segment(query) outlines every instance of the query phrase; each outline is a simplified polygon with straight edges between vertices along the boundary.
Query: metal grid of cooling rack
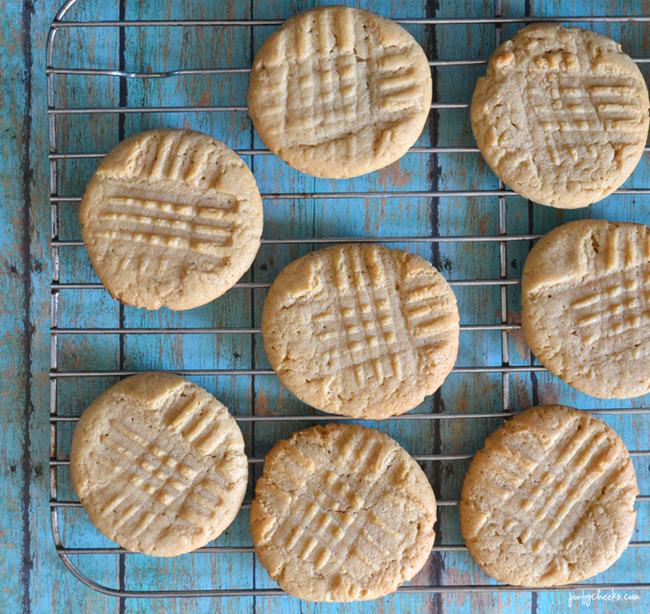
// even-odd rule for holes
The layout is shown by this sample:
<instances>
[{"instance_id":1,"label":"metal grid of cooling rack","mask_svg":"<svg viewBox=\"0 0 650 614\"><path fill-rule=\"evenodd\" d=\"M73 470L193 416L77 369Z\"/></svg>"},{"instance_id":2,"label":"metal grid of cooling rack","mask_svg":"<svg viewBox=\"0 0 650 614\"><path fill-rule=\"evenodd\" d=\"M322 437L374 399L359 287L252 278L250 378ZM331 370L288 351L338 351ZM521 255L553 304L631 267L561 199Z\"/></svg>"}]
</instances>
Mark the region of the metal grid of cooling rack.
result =
<instances>
[{"instance_id":1,"label":"metal grid of cooling rack","mask_svg":"<svg viewBox=\"0 0 650 614\"><path fill-rule=\"evenodd\" d=\"M66 291L100 289L103 284L61 282L60 250L83 246L81 241L59 239L59 204L80 202L80 195L59 195L59 161L79 159L101 159L106 152L73 153L60 150L57 117L77 115L85 116L166 113L229 113L248 110L245 106L181 106L131 107L120 104L114 107L74 108L57 106L56 75L72 75L113 78L124 84L129 79L164 79L186 75L211 75L249 73L250 67L195 68L147 72L128 72L121 61L119 69L74 67L57 63L56 34L64 29L116 28L122 37L126 28L233 27L276 26L281 20L258 19L252 20L193 19L171 20L123 20L123 2L120 6L120 20L76 21L68 19L68 14L79 0L68 0L55 16L49 32L46 49L50 154L52 284L51 289L51 353L49 418L51 427L50 490L51 526L57 553L71 573L88 586L105 594L121 597L146 597L275 596L285 594L281 589L229 589L185 590L181 587L165 590L126 590L121 579L119 587L105 586L88 577L70 557L112 554L119 559L123 574L123 556L131 553L120 547L85 548L65 546L63 539L61 509L82 507L79 502L59 498L58 469L69 469L69 461L62 457L68 452L60 449L58 432L59 424L76 422L78 417L60 414L57 400L59 381L64 379L130 375L135 372L121 369L106 371L67 371L59 369L59 338L64 335L115 335L216 334L253 335L260 332L259 328L210 327L192 328L127 328L123 326L108 328L67 328L59 326L61 318L60 295ZM452 286L496 286L500 288L500 324L484 325L461 324L461 331L500 331L502 366L455 366L454 373L500 373L503 412L444 414L408 413L393 420L464 420L500 418L510 411L510 374L546 371L542 366L510 366L508 346L509 332L519 330L521 325L509 323L507 288L520 282L507 276L507 243L534 240L541 235L508 233L506 221L506 198L515 195L500 182L498 190L382 191L357 192L263 193L263 200L344 199L355 197L395 198L498 197L498 235L464 236L384 236L353 238L355 242L426 243L490 242L499 244L499 279L469 279L450 282ZM493 24L496 46L501 42L503 25L544 21L570 23L650 23L650 16L505 17L501 15L501 1L495 0L493 17L396 19L397 23L430 26L456 24ZM471 593L525 591L530 589L503 585L426 585L400 587L399 593ZM238 422L300 421L329 422L347 419L341 416L311 415L257 415L236 417ZM273 371L262 369L174 370L181 375L272 375ZM263 244L331 244L351 241L346 237L261 239ZM448 153L476 153L477 147L445 147L434 143L429 147L413 147L410 151L425 155ZM580 589L648 590L650 582L632 583L582 584ZM252 547L209 546L197 550L190 556L254 552ZM444 66L484 65L487 59L434 60L429 61L432 68ZM469 459L471 454L413 455L417 461L439 461ZM628 407L620 409L592 410L595 414L647 414L650 408ZM432 109L468 108L470 103L444 103L433 100ZM236 149L240 155L259 156L271 155L267 149ZM434 552L464 551L465 545L440 545L433 548ZM269 287L269 282L239 282L236 287L252 289ZM650 188L617 190L621 194L650 195ZM458 506L458 500L438 500L439 507ZM650 547L650 541L632 541L631 548ZM537 589L547 591L575 590L577 586ZM650 457L650 451L631 451L631 456ZM641 494L637 501L650 502L650 494ZM640 64L650 64L650 58L633 58ZM251 464L263 463L263 458L249 458Z\"/></svg>"}]
</instances>

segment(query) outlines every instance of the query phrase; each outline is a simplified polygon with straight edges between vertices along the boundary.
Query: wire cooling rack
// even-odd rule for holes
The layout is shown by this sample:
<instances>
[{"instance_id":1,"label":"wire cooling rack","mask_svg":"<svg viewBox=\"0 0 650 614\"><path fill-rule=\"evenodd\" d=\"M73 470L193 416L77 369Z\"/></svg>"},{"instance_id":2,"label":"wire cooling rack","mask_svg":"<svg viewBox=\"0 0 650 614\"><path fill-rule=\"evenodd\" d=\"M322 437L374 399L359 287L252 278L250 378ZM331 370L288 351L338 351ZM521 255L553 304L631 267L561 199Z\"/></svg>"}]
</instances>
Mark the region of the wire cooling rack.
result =
<instances>
[{"instance_id":1,"label":"wire cooling rack","mask_svg":"<svg viewBox=\"0 0 650 614\"><path fill-rule=\"evenodd\" d=\"M181 30L184 34L172 58L182 58L185 34L204 29L267 33L283 21L274 19L128 19L123 1L106 18L96 17L97 4L68 0L58 12L50 28L47 44L47 76L50 153L52 281L51 288L51 448L50 471L52 533L58 554L68 569L83 583L106 594L125 597L275 596L285 594L255 568L253 550L245 531L248 502L238 517L242 530L232 532L226 542L204 547L163 569L152 567L162 578L156 589L140 572L152 562L104 540L89 523L70 486L68 452L71 431L85 405L118 378L138 370L126 368L125 339L158 338L174 335L211 335L252 340L260 331L251 317L250 326L154 326L144 317L129 325L124 306L115 304L92 275L76 225L75 209L83 189L83 181L75 179L91 172L109 148L126 136L126 117L137 115L146 124L149 117L235 116L246 111L246 105L134 105L125 95L131 83L178 80L187 77L226 79L247 74L251 66L215 66L158 68L145 57L127 57L125 39L151 31ZM454 375L463 378L478 374L498 378L500 408L494 412L419 410L393 419L384 424L485 421L487 433L513 408L512 378L525 378L535 386L546 371L531 358L513 365L512 350L521 326L513 319L511 289L516 289L520 279L509 276L509 250L527 248L540 233L513 233L506 201L518 197L501 184L489 189L459 189L332 191L261 191L267 208L276 202L331 201L333 208L344 199L361 198L385 203L393 199L426 199L432 212L444 198L477 199L491 197L496 201L494 233L459 236L405 232L398 236L322 236L263 238L263 247L317 248L322 244L353 241L405 244L408 249L427 248L437 266L435 251L444 245L494 245L499 270L494 278L453 279L453 271L443 270L457 292L465 288L496 289L499 317L496 323L461 322L461 345L468 332L497 335L497 365L487 361L455 366ZM486 27L495 47L499 44L509 23L515 29L531 21L560 21L592 28L620 23L648 29L649 16L510 17L502 15L500 1L496 0L492 17L395 19L402 25L437 33L444 27ZM338 421L345 418L308 412L286 414L251 411L235 416L248 438L258 430L296 421L301 424ZM495 584L478 570L472 583L450 584L427 577L398 589L402 593L522 591L526 589ZM188 578L209 556L239 558L246 586L210 576L205 584ZM177 373L198 378L253 379L274 374L252 362L249 368L173 368ZM441 146L434 131L429 145L413 147L409 153L434 160L443 155L467 155L474 166L479 157L475 146ZM644 403L594 406L594 398L582 403L596 413L631 420L644 419L650 412ZM650 588L650 573L648 565L635 573L633 581L598 582L580 585L580 589L644 590ZM85 361L96 340L101 348L115 348L119 359L108 368L89 369ZM432 473L441 463L467 461L473 453L413 454ZM429 61L435 76L440 68L484 66L489 53L479 58L439 59L436 53ZM441 519L432 557L466 552L460 540L450 543ZM248 162L271 154L251 138L252 146L235 148ZM238 290L263 293L273 279L258 281L249 278L237 284ZM434 97L432 114L455 109L467 112L469 102L442 102ZM458 499L438 498L440 516L457 514ZM629 550L642 553L650 544L639 527ZM647 518L647 485L639 475L642 492L638 499L639 518ZM650 187L619 189L617 194L632 198L650 194ZM104 309L117 311L114 326L96 316ZM632 458L645 464L650 450L631 450ZM254 456L250 460L254 477L264 458ZM85 133L101 135L91 141L93 149L86 150ZM95 148L105 130L108 134L103 151ZM95 103L76 107L76 100L88 98ZM650 57L634 58L641 65L650 63ZM97 32L102 32L103 47L99 49ZM70 352L79 358L68 366ZM77 326L67 325L74 318Z\"/></svg>"}]
</instances>

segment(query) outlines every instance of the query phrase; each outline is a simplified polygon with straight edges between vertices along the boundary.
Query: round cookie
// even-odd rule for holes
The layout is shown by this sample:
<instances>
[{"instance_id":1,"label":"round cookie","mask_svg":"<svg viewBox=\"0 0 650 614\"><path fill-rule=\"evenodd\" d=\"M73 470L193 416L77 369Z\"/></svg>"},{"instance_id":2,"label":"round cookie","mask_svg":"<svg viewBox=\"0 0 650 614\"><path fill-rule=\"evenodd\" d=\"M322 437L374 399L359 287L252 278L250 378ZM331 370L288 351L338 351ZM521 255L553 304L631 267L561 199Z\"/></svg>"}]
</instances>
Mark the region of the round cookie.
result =
<instances>
[{"instance_id":1,"label":"round cookie","mask_svg":"<svg viewBox=\"0 0 650 614\"><path fill-rule=\"evenodd\" d=\"M208 135L187 130L154 130L137 134L121 142L106 156L86 188L80 207L82 236L95 271L113 297L128 305L153 309L165 306L173 310L190 309L214 300L233 286L251 265L259 248L263 222L262 200L253 175L244 162L227 146Z\"/></svg>"},{"instance_id":2,"label":"round cookie","mask_svg":"<svg viewBox=\"0 0 650 614\"><path fill-rule=\"evenodd\" d=\"M522 278L522 326L527 343L540 362L553 373L578 390L598 398L629 398L643 395L650 391L650 230L646 225L628 223L612 223L600 220L581 220L562 225L541 238L531 251L525 263Z\"/></svg>"},{"instance_id":3,"label":"round cookie","mask_svg":"<svg viewBox=\"0 0 650 614\"><path fill-rule=\"evenodd\" d=\"M455 363L459 341L459 316L454 293L446 281L429 262L420 257L401 250L368 244L341 244L313 252L289 264L276 279L268 293L262 314L262 331L266 355L279 378L297 397L315 408L331 413L366 419L381 419L411 410L438 389Z\"/></svg>"},{"instance_id":4,"label":"round cookie","mask_svg":"<svg viewBox=\"0 0 650 614\"><path fill-rule=\"evenodd\" d=\"M628 545L634 529L636 515L634 504L638 489L634 468L625 446L613 429L587 412L556 405L534 407L512 418L487 438L484 449L477 452L464 479L460 505L461 531L471 555L484 571L502 583L532 587L547 587L577 582L602 572L615 562Z\"/></svg>"},{"instance_id":5,"label":"round cookie","mask_svg":"<svg viewBox=\"0 0 650 614\"><path fill-rule=\"evenodd\" d=\"M310 601L346 601L374 599L391 593L403 582L412 578L424 566L433 545L436 514L436 500L428 479L413 458L390 437L372 429L352 424L330 424L300 431L277 443L266 456L263 475L257 482L251 509L251 531L256 552L269 574L288 594Z\"/></svg>"},{"instance_id":6,"label":"round cookie","mask_svg":"<svg viewBox=\"0 0 650 614\"><path fill-rule=\"evenodd\" d=\"M406 30L391 20L358 8L339 6L326 6L305 11L286 21L281 28L266 39L254 60L248 93L249 112L261 139L270 150L295 169L318 177L343 178L359 176L384 167L401 158L418 138L424 127L431 107L432 91L431 69L424 51Z\"/></svg>"},{"instance_id":7,"label":"round cookie","mask_svg":"<svg viewBox=\"0 0 650 614\"><path fill-rule=\"evenodd\" d=\"M601 200L622 185L633 171L643 152L648 134L649 114L648 91L642 74L631 58L622 52L619 43L594 32L547 23L527 26L498 48L489 60L487 74L478 80L471 106L472 128L481 153L497 176L517 193L538 203L559 208L579 208Z\"/></svg>"},{"instance_id":8,"label":"round cookie","mask_svg":"<svg viewBox=\"0 0 650 614\"><path fill-rule=\"evenodd\" d=\"M79 499L94 525L106 536L128 550L155 556L169 557L189 552L217 538L232 522L240 509L247 488L248 464L240 429L226 408L204 389L181 377L169 373L154 372L137 375L121 381L97 398L83 414L74 432L71 454L72 482Z\"/></svg>"}]
</instances>

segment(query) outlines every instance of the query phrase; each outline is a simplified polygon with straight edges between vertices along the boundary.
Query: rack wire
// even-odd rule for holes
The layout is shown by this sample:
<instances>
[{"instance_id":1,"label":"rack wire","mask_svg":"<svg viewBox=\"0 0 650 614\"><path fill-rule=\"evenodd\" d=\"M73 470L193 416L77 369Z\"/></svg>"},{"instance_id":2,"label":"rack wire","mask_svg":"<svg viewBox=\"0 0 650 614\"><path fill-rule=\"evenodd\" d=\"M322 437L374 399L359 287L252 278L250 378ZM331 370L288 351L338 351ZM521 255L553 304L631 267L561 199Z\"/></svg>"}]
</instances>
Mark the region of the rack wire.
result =
<instances>
[{"instance_id":1,"label":"rack wire","mask_svg":"<svg viewBox=\"0 0 650 614\"><path fill-rule=\"evenodd\" d=\"M120 88L130 81L179 79L185 76L230 76L250 73L250 66L237 67L227 66L140 71L130 70L127 58L107 60L107 67L70 66L60 59L67 56L57 42L61 32L74 32L82 37L100 28L115 32L123 40L126 31L154 28L255 28L281 25L282 19L184 19L126 20L123 2L118 7L118 19L95 20L69 19L79 0L68 0L54 17L48 36L46 49L50 156L52 281L51 286L51 353L49 421L51 426L50 501L52 532L57 552L66 567L85 584L105 594L122 597L235 597L284 595L280 588L258 587L253 576L252 587L189 588L183 585L161 590L142 590L134 579L127 578L125 557L140 556L105 542L96 547L66 544L70 525L65 516L66 510L82 507L70 490L68 450L62 439L61 428L75 424L79 417L61 410L61 382L126 376L136 372L123 366L123 343L126 336L209 335L253 337L261 332L255 325L223 327L126 326L123 307L119 306L119 326L62 326L68 304L62 297L73 291L90 292L103 289L101 282L63 279L65 262L76 262L70 251L84 249L82 240L61 238L61 206L80 202L80 193L60 193L65 164L102 159L106 151L68 151L61 144L63 129L59 121L82 115L89 123L117 115L123 134L126 115L179 114L234 114L248 111L243 105L151 106L128 106L121 94L115 106L61 106L57 79L71 77L106 80L101 83L119 83ZM501 412L412 412L389 420L394 423L401 421L488 421L512 415L510 386L512 375L530 376L546 371L532 360L527 364L511 364L511 336L520 330L520 324L511 322L508 289L518 287L520 279L508 277L509 248L514 244L529 244L541 234L509 232L507 201L518 196L500 183L497 189L332 191L288 192L268 191L262 194L266 205L272 201L333 200L356 198L381 199L428 199L434 208L442 198L497 197L497 233L455 236L401 235L397 236L262 238L263 246L318 246L349 241L435 246L492 244L498 247L498 277L491 279L450 279L453 287L499 288L499 322L494 324L461 323L461 336L469 332L497 333L500 343L500 365L475 364L455 366L455 375L492 374L500 377ZM494 43L500 44L505 24L523 25L537 20L577 24L648 24L650 16L637 15L537 17L514 17L502 15L500 0L495 0L493 17L395 19L403 25L430 28L459 25L494 26ZM90 370L60 368L62 339L116 338L120 346L120 368ZM524 588L491 584L486 576L482 583L456 585L427 583L400 587L399 593L466 593L528 591ZM257 414L235 416L240 425L263 426L288 422L335 422L347 418L311 413L305 414ZM242 377L274 376L272 370L253 366L249 368L174 369L178 374L191 376ZM110 586L88 576L82 562L96 556L115 557L115 581ZM410 153L425 156L452 154L479 154L474 146L446 146L434 141L430 146L411 147ZM215 545L198 549L188 557L254 555L250 545ZM584 583L579 589L650 590L648 569L642 582ZM636 418L650 415L650 410L643 406L589 407L594 413ZM429 59L433 71L440 67L485 65L487 58ZM413 455L421 463L469 460L473 454L466 453ZM431 111L468 109L469 102L442 102L434 100ZM264 291L271 282L250 280L235 285L245 291ZM262 157L271 155L267 148L253 147L235 149L241 156ZM437 540L433 553L466 552L463 544L442 544ZM629 196L650 195L650 187L620 189L616 193ZM440 508L457 508L458 499L437 500ZM648 548L650 542L635 538L629 546L634 549ZM632 457L644 459L650 457L649 450L632 450ZM249 459L252 467L260 467L264 458L254 456ZM648 505L650 494L639 495L638 506ZM576 586L542 589L546 591L576 590ZM638 64L650 64L650 57L635 57ZM70 536L73 542L83 541L84 536ZM251 505L243 505L244 514ZM74 307L84 312L84 305Z\"/></svg>"}]
</instances>

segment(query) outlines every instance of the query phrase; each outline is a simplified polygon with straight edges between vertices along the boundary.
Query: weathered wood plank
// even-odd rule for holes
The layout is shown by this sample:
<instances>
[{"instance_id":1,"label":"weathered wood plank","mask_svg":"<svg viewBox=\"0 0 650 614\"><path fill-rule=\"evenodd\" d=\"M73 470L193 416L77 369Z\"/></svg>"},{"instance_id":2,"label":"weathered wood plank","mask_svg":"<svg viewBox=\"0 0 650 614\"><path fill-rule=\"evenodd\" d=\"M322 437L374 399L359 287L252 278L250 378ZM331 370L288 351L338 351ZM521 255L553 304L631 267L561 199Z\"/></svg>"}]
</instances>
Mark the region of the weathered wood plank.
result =
<instances>
[{"instance_id":1,"label":"weathered wood plank","mask_svg":"<svg viewBox=\"0 0 650 614\"><path fill-rule=\"evenodd\" d=\"M18 108L30 119L30 140L23 143L24 174L17 173L15 179L24 184L23 202L24 220L29 224L24 230L29 238L31 301L28 315L31 325L31 343L29 360L30 392L32 407L23 417L28 436L22 443L30 446L29 454L22 457L29 466L29 491L23 491L23 505L27 506L29 524L22 527L28 540L30 558L23 559L23 572L20 578L25 597L22 601L13 600L6 610L26 612L78 611L111 612L118 608L117 601L80 586L79 582L64 569L53 548L49 514L49 473L46 465L49 452L50 429L46 418L49 405L49 285L51 277L49 241L50 228L49 179L47 128L45 76L43 66L47 28L57 6L52 0L45 0L36 11L31 3L10 2L11 16L9 23L22 28L25 59L25 71L13 69L16 74L21 74L31 86L31 100L26 98ZM100 578L106 581L114 571L114 560L97 569ZM87 17L98 14L111 15L110 8L90 7ZM97 362L97 355L85 347L86 357ZM8 104L7 109L16 112L16 107Z\"/></svg>"},{"instance_id":2,"label":"weathered wood plank","mask_svg":"<svg viewBox=\"0 0 650 614\"><path fill-rule=\"evenodd\" d=\"M29 487L32 471L29 421L34 413L30 388L24 384L29 378L29 334L28 325L30 297L29 277L30 273L28 228L29 214L28 196L21 180L25 170L24 150L29 146L29 125L25 125L24 109L29 100L31 84L23 72L30 53L25 54L25 36L21 19L10 21L11 7L0 6L0 19L6 28L7 36L0 37L0 127L3 137L2 147L3 165L0 186L0 197L5 204L0 211L0 225L2 229L0 269L3 281L3 296L0 311L0 371L4 382L18 382L22 384L3 387L3 427L0 431L0 495L5 503L0 519L0 572L5 590L0 592L0 610L7 611L15 604L29 603L29 578L26 564L32 557L32 544L30 540Z\"/></svg>"}]
</instances>

